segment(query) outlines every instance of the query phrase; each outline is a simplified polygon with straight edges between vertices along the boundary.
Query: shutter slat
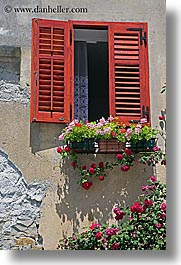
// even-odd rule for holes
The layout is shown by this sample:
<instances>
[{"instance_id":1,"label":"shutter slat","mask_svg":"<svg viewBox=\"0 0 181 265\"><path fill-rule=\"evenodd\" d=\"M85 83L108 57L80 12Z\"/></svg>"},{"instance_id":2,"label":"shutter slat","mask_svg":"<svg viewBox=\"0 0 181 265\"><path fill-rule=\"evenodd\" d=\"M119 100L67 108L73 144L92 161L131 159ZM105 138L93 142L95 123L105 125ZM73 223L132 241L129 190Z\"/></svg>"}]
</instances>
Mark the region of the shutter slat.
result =
<instances>
[{"instance_id":1,"label":"shutter slat","mask_svg":"<svg viewBox=\"0 0 181 265\"><path fill-rule=\"evenodd\" d=\"M138 46L138 40L115 40L114 43L114 45L121 45L125 44L126 45L131 45Z\"/></svg>"},{"instance_id":2,"label":"shutter slat","mask_svg":"<svg viewBox=\"0 0 181 265\"><path fill-rule=\"evenodd\" d=\"M116 79L125 79L123 80L130 79L128 80L132 79L135 80L139 80L139 77L135 76L130 75L132 76L125 76L123 73L120 77L120 75L116 76Z\"/></svg>"},{"instance_id":3,"label":"shutter slat","mask_svg":"<svg viewBox=\"0 0 181 265\"><path fill-rule=\"evenodd\" d=\"M128 114L129 112L129 111L133 110L134 111L139 111L142 109L140 108L135 107L135 108L124 106L122 107L118 107L115 109L120 110L127 110ZM131 104L130 103L130 105L131 105Z\"/></svg>"},{"instance_id":4,"label":"shutter slat","mask_svg":"<svg viewBox=\"0 0 181 265\"><path fill-rule=\"evenodd\" d=\"M53 100L58 101L63 101L64 100L62 96L61 95L59 96L53 96Z\"/></svg>"},{"instance_id":5,"label":"shutter slat","mask_svg":"<svg viewBox=\"0 0 181 265\"><path fill-rule=\"evenodd\" d=\"M116 116L120 116L131 117L129 116L133 114L129 112L120 112L122 113L116 112ZM132 116L136 117L140 117L140 113L137 113L133 112L134 115Z\"/></svg>"},{"instance_id":6,"label":"shutter slat","mask_svg":"<svg viewBox=\"0 0 181 265\"><path fill-rule=\"evenodd\" d=\"M65 91L59 91L61 90L55 91L54 89L53 95L56 96L62 97L63 96L63 92Z\"/></svg>"},{"instance_id":7,"label":"shutter slat","mask_svg":"<svg viewBox=\"0 0 181 265\"><path fill-rule=\"evenodd\" d=\"M120 61L118 61L118 62L120 65L118 65L116 64L117 62L115 61L115 65L115 69L128 70L129 69L130 70L134 70L132 71L137 70L139 70L139 66L135 65L125 65L124 62L121 64L120 63Z\"/></svg>"},{"instance_id":8,"label":"shutter slat","mask_svg":"<svg viewBox=\"0 0 181 265\"><path fill-rule=\"evenodd\" d=\"M128 60L138 60L139 58L140 57L135 55L129 56L131 55L125 55L119 56L115 54L115 59L118 60L123 60L121 59L125 60L123 59Z\"/></svg>"},{"instance_id":9,"label":"shutter slat","mask_svg":"<svg viewBox=\"0 0 181 265\"><path fill-rule=\"evenodd\" d=\"M125 105L134 106L140 106L140 103L134 102L125 102L119 103L118 100L116 104L119 108L119 106L127 106ZM130 99L129 98L129 100L130 100ZM140 108L139 107L139 109L140 109Z\"/></svg>"},{"instance_id":10,"label":"shutter slat","mask_svg":"<svg viewBox=\"0 0 181 265\"><path fill-rule=\"evenodd\" d=\"M140 92L121 92L123 91L119 92L116 91L115 95L116 93L116 97L118 95L140 95Z\"/></svg>"},{"instance_id":11,"label":"shutter slat","mask_svg":"<svg viewBox=\"0 0 181 265\"><path fill-rule=\"evenodd\" d=\"M118 96L114 97L118 100L139 100L139 97L127 97L119 96L121 97Z\"/></svg>"},{"instance_id":12,"label":"shutter slat","mask_svg":"<svg viewBox=\"0 0 181 265\"><path fill-rule=\"evenodd\" d=\"M135 46L131 45L133 46L129 45L126 45L128 44L124 45L120 44L121 45L114 45L114 49L129 50L139 50L139 46L133 45Z\"/></svg>"},{"instance_id":13,"label":"shutter slat","mask_svg":"<svg viewBox=\"0 0 181 265\"><path fill-rule=\"evenodd\" d=\"M136 34L126 34L128 33L120 34L122 33L116 34L115 32L114 37L114 39L138 39L138 35Z\"/></svg>"},{"instance_id":14,"label":"shutter slat","mask_svg":"<svg viewBox=\"0 0 181 265\"><path fill-rule=\"evenodd\" d=\"M115 81L115 84L119 84L122 85L120 84L125 85L138 85L141 83L139 82L130 82L124 81L126 82Z\"/></svg>"},{"instance_id":15,"label":"shutter slat","mask_svg":"<svg viewBox=\"0 0 181 265\"><path fill-rule=\"evenodd\" d=\"M139 55L139 52L138 51L130 50L122 50L124 49L120 50L116 49L118 50L115 50L115 55L125 55L123 54L127 55L131 55L131 56L135 55Z\"/></svg>"},{"instance_id":16,"label":"shutter slat","mask_svg":"<svg viewBox=\"0 0 181 265\"><path fill-rule=\"evenodd\" d=\"M39 97L39 101L42 102L44 101L47 102L51 100L51 93L50 95L46 96L48 95L40 95Z\"/></svg>"},{"instance_id":17,"label":"shutter slat","mask_svg":"<svg viewBox=\"0 0 181 265\"><path fill-rule=\"evenodd\" d=\"M50 90L39 90L39 95L41 96L42 95L46 96L47 95L51 96L51 94Z\"/></svg>"},{"instance_id":18,"label":"shutter slat","mask_svg":"<svg viewBox=\"0 0 181 265\"><path fill-rule=\"evenodd\" d=\"M116 76L118 74L122 74L126 75L124 74L131 75L139 75L139 72L133 72L129 71L131 72L125 71L115 71Z\"/></svg>"}]
</instances>

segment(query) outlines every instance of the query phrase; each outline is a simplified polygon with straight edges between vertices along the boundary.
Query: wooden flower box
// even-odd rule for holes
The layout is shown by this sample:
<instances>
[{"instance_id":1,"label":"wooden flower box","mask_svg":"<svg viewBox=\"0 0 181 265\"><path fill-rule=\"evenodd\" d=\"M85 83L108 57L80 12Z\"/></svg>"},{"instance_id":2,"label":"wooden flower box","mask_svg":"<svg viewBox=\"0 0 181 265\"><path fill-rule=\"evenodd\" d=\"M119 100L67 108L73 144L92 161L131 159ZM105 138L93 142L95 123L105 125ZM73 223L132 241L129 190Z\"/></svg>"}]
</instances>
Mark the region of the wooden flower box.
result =
<instances>
[{"instance_id":1,"label":"wooden flower box","mask_svg":"<svg viewBox=\"0 0 181 265\"><path fill-rule=\"evenodd\" d=\"M99 140L98 147L98 153L117 153L123 150L125 146L125 143L121 142L117 142L116 140L112 139L110 140L106 140L108 141L103 140Z\"/></svg>"}]
</instances>

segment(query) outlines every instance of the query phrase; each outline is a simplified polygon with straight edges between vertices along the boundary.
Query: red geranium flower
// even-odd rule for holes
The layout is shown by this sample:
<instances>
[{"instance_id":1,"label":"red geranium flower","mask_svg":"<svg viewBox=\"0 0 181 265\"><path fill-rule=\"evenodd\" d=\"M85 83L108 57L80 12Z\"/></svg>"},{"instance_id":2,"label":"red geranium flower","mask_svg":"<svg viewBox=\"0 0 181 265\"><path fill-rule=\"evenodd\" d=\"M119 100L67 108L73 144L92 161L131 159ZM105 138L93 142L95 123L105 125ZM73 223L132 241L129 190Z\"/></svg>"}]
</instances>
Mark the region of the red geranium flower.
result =
<instances>
[{"instance_id":1,"label":"red geranium flower","mask_svg":"<svg viewBox=\"0 0 181 265\"><path fill-rule=\"evenodd\" d=\"M82 169L85 170L86 170L86 165L82 166Z\"/></svg>"},{"instance_id":2,"label":"red geranium flower","mask_svg":"<svg viewBox=\"0 0 181 265\"><path fill-rule=\"evenodd\" d=\"M91 166L94 170L95 169L97 165L96 164L92 164Z\"/></svg>"},{"instance_id":3,"label":"red geranium flower","mask_svg":"<svg viewBox=\"0 0 181 265\"><path fill-rule=\"evenodd\" d=\"M121 171L126 172L130 170L130 166L126 165L122 167L121 166Z\"/></svg>"},{"instance_id":4,"label":"red geranium flower","mask_svg":"<svg viewBox=\"0 0 181 265\"><path fill-rule=\"evenodd\" d=\"M126 129L125 128L121 128L120 131L120 133L125 133L126 131Z\"/></svg>"},{"instance_id":5,"label":"red geranium flower","mask_svg":"<svg viewBox=\"0 0 181 265\"><path fill-rule=\"evenodd\" d=\"M165 213L166 211L166 203L162 203L160 207L162 211L163 210Z\"/></svg>"},{"instance_id":6,"label":"red geranium flower","mask_svg":"<svg viewBox=\"0 0 181 265\"><path fill-rule=\"evenodd\" d=\"M153 185L149 185L146 187L150 190L155 190L155 186Z\"/></svg>"},{"instance_id":7,"label":"red geranium flower","mask_svg":"<svg viewBox=\"0 0 181 265\"><path fill-rule=\"evenodd\" d=\"M64 151L66 152L70 152L70 147L69 146L65 146Z\"/></svg>"},{"instance_id":8,"label":"red geranium flower","mask_svg":"<svg viewBox=\"0 0 181 265\"><path fill-rule=\"evenodd\" d=\"M58 147L57 148L57 152L61 154L63 151L63 150L60 146Z\"/></svg>"},{"instance_id":9,"label":"red geranium flower","mask_svg":"<svg viewBox=\"0 0 181 265\"><path fill-rule=\"evenodd\" d=\"M159 151L160 151L160 147L156 146L154 146L153 149L154 152Z\"/></svg>"},{"instance_id":10,"label":"red geranium flower","mask_svg":"<svg viewBox=\"0 0 181 265\"><path fill-rule=\"evenodd\" d=\"M147 186L143 185L142 187L142 191L146 191L147 190Z\"/></svg>"},{"instance_id":11,"label":"red geranium flower","mask_svg":"<svg viewBox=\"0 0 181 265\"><path fill-rule=\"evenodd\" d=\"M162 115L160 115L159 118L159 120L165 120L165 117Z\"/></svg>"},{"instance_id":12,"label":"red geranium flower","mask_svg":"<svg viewBox=\"0 0 181 265\"><path fill-rule=\"evenodd\" d=\"M73 168L76 168L76 163L73 161L71 165L72 165Z\"/></svg>"},{"instance_id":13,"label":"red geranium flower","mask_svg":"<svg viewBox=\"0 0 181 265\"><path fill-rule=\"evenodd\" d=\"M147 207L151 207L153 205L153 201L151 200L145 199L144 201L144 205Z\"/></svg>"},{"instance_id":14,"label":"red geranium flower","mask_svg":"<svg viewBox=\"0 0 181 265\"><path fill-rule=\"evenodd\" d=\"M160 214L160 218L163 219L167 218L166 217L166 215L167 214L164 213Z\"/></svg>"},{"instance_id":15,"label":"red geranium flower","mask_svg":"<svg viewBox=\"0 0 181 265\"><path fill-rule=\"evenodd\" d=\"M155 176L151 176L150 179L152 182L156 182L156 177Z\"/></svg>"},{"instance_id":16,"label":"red geranium flower","mask_svg":"<svg viewBox=\"0 0 181 265\"><path fill-rule=\"evenodd\" d=\"M101 232L97 232L95 236L97 240L100 240L102 237L102 233Z\"/></svg>"},{"instance_id":17,"label":"red geranium flower","mask_svg":"<svg viewBox=\"0 0 181 265\"><path fill-rule=\"evenodd\" d=\"M140 204L140 202L135 202L134 205L131 206L130 209L133 213L143 213L144 209L143 208Z\"/></svg>"},{"instance_id":18,"label":"red geranium flower","mask_svg":"<svg viewBox=\"0 0 181 265\"><path fill-rule=\"evenodd\" d=\"M99 180L102 181L104 180L104 176L100 175L102 176L99 176Z\"/></svg>"},{"instance_id":19,"label":"red geranium flower","mask_svg":"<svg viewBox=\"0 0 181 265\"><path fill-rule=\"evenodd\" d=\"M87 190L89 190L92 185L92 182L87 182L89 181L82 183L82 187Z\"/></svg>"},{"instance_id":20,"label":"red geranium flower","mask_svg":"<svg viewBox=\"0 0 181 265\"><path fill-rule=\"evenodd\" d=\"M114 137L116 137L116 132L111 132L111 136Z\"/></svg>"},{"instance_id":21,"label":"red geranium flower","mask_svg":"<svg viewBox=\"0 0 181 265\"><path fill-rule=\"evenodd\" d=\"M159 223L155 224L155 227L159 229L162 227L162 224L158 222Z\"/></svg>"},{"instance_id":22,"label":"red geranium flower","mask_svg":"<svg viewBox=\"0 0 181 265\"><path fill-rule=\"evenodd\" d=\"M118 250L119 248L119 244L120 243L116 242L114 243L113 243L111 247L113 251L114 250Z\"/></svg>"},{"instance_id":23,"label":"red geranium flower","mask_svg":"<svg viewBox=\"0 0 181 265\"><path fill-rule=\"evenodd\" d=\"M82 127L82 124L80 123L76 123L75 126L78 127Z\"/></svg>"},{"instance_id":24,"label":"red geranium flower","mask_svg":"<svg viewBox=\"0 0 181 265\"><path fill-rule=\"evenodd\" d=\"M125 213L125 212L116 207L117 208L113 208L115 209L113 210L116 215L115 219L118 220L120 220L124 217Z\"/></svg>"},{"instance_id":25,"label":"red geranium flower","mask_svg":"<svg viewBox=\"0 0 181 265\"><path fill-rule=\"evenodd\" d=\"M98 228L100 229L100 224L96 223L93 223L90 227L91 230L95 230L93 229Z\"/></svg>"},{"instance_id":26,"label":"red geranium flower","mask_svg":"<svg viewBox=\"0 0 181 265\"><path fill-rule=\"evenodd\" d=\"M91 167L89 168L89 172L91 175L95 174L95 169Z\"/></svg>"},{"instance_id":27,"label":"red geranium flower","mask_svg":"<svg viewBox=\"0 0 181 265\"><path fill-rule=\"evenodd\" d=\"M104 166L104 162L100 162L99 165L100 168L103 168Z\"/></svg>"},{"instance_id":28,"label":"red geranium flower","mask_svg":"<svg viewBox=\"0 0 181 265\"><path fill-rule=\"evenodd\" d=\"M123 154L117 154L116 157L118 160L122 160L123 158Z\"/></svg>"},{"instance_id":29,"label":"red geranium flower","mask_svg":"<svg viewBox=\"0 0 181 265\"><path fill-rule=\"evenodd\" d=\"M131 156L132 155L132 151L130 149L126 148L124 151L127 155Z\"/></svg>"},{"instance_id":30,"label":"red geranium flower","mask_svg":"<svg viewBox=\"0 0 181 265\"><path fill-rule=\"evenodd\" d=\"M161 165L166 165L166 160L162 160L161 163Z\"/></svg>"}]
</instances>

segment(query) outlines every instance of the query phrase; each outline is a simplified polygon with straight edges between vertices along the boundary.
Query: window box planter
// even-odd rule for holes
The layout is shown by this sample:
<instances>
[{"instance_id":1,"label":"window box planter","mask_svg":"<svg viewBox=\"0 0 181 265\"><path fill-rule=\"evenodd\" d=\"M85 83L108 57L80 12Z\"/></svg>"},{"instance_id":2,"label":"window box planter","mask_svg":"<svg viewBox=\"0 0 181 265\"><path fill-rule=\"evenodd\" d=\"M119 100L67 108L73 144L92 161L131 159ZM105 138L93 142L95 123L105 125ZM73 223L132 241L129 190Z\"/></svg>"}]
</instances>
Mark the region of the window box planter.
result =
<instances>
[{"instance_id":1,"label":"window box planter","mask_svg":"<svg viewBox=\"0 0 181 265\"><path fill-rule=\"evenodd\" d=\"M98 147L98 153L117 153L123 150L125 146L125 143L121 142L119 142L115 139L110 139L112 140L99 140Z\"/></svg>"},{"instance_id":2,"label":"window box planter","mask_svg":"<svg viewBox=\"0 0 181 265\"><path fill-rule=\"evenodd\" d=\"M143 140L139 141L136 143L135 143L131 141L132 142L127 142L126 145L126 147L131 149L134 152L149 152L153 151L153 147L157 146L156 145L156 138L151 138L151 139L147 141L148 140Z\"/></svg>"},{"instance_id":3,"label":"window box planter","mask_svg":"<svg viewBox=\"0 0 181 265\"><path fill-rule=\"evenodd\" d=\"M78 142L70 142L69 144L70 148L74 150L78 153L94 153L95 151L95 144L94 139L85 139L84 141Z\"/></svg>"}]
</instances>

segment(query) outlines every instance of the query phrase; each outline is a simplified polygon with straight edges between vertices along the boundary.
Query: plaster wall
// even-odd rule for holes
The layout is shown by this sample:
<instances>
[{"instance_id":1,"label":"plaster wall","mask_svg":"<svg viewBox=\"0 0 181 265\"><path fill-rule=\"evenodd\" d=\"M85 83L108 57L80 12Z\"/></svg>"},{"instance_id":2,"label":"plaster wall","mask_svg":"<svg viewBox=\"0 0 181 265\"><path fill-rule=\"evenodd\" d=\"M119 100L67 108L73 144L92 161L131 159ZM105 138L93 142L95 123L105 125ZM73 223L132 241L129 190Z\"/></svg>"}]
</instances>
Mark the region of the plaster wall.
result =
<instances>
[{"instance_id":1,"label":"plaster wall","mask_svg":"<svg viewBox=\"0 0 181 265\"><path fill-rule=\"evenodd\" d=\"M31 21L33 17L60 20L82 20L105 21L142 21L148 22L149 67L151 102L151 118L153 127L159 126L158 116L162 108L165 107L165 100L160 93L161 88L166 80L166 37L165 0L150 1L148 0L119 0L111 1L105 0L103 5L102 1L77 0L61 0L62 7L87 7L88 13L60 13L18 13L12 12L8 13L2 12L0 18L0 48L5 45L20 47L21 51L20 76L20 82L19 86L1 82L0 91L2 97L0 101L0 122L1 126L0 135L0 147L8 154L9 158L21 171L27 181L40 180L49 182L44 199L40 207L41 217L39 222L40 226L40 233L43 238L44 249L56 249L59 239L66 235L70 235L72 231L80 231L84 225L89 225L92 221L113 222L112 208L115 203L119 203L122 205L133 202L140 192L140 187L145 183L147 178L153 173L151 168L140 165L136 166L128 173L122 173L117 169L113 170L104 182L97 181L89 191L85 191L76 184L77 176L77 172L70 167L70 163L62 164L56 151L56 148L59 144L57 138L63 126L55 124L38 123L30 124L29 119L29 100L31 56ZM60 5L59 1L53 0L51 2L47 0L38 1L33 0L27 3L19 0L14 1L10 0L8 3L12 8L17 7L46 7L49 5L53 7ZM98 155L96 158L91 155L80 155L81 162L90 165L93 160L96 162L114 159L112 155ZM158 168L157 171L158 177L165 181L165 172ZM0 4L0 10L4 10L7 5L7 1L2 0ZM7 97L7 91L6 87L11 90ZM161 139L159 144L164 145L164 143Z\"/></svg>"}]
</instances>

